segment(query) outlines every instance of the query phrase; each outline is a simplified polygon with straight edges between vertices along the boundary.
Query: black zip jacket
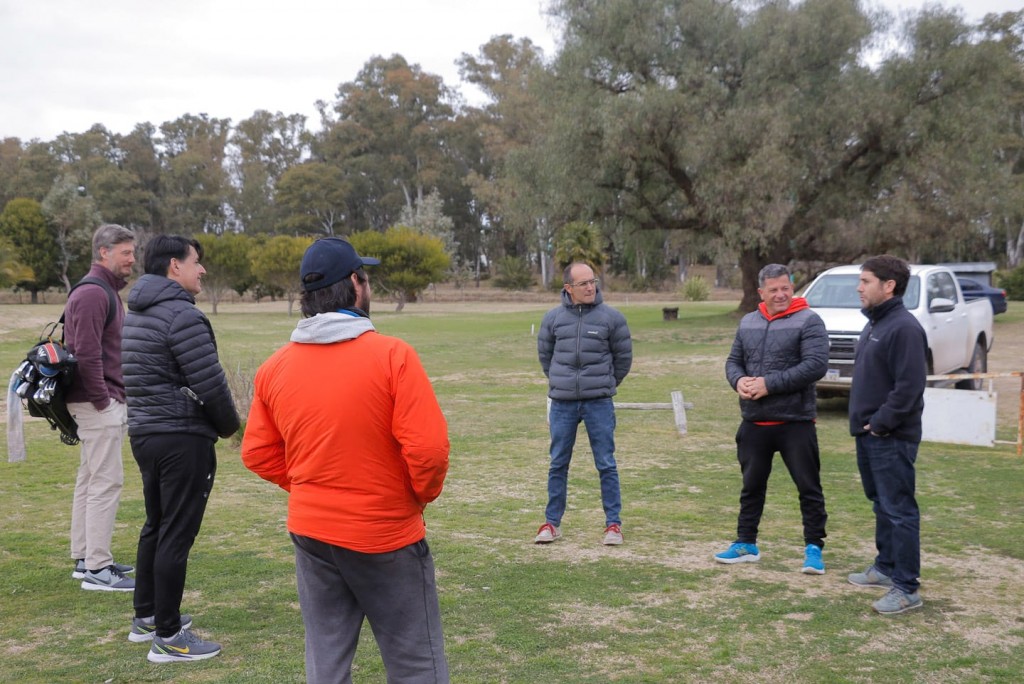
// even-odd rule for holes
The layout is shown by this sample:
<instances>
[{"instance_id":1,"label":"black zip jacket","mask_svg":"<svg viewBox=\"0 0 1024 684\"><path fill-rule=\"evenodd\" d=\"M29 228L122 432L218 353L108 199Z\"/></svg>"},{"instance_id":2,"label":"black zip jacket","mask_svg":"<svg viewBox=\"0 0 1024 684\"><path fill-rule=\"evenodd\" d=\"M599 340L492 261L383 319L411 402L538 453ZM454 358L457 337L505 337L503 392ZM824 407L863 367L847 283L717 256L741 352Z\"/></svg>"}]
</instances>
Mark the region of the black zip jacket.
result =
<instances>
[{"instance_id":1,"label":"black zip jacket","mask_svg":"<svg viewBox=\"0 0 1024 684\"><path fill-rule=\"evenodd\" d=\"M866 434L865 425L870 425L873 433L915 443L921 441L922 431L923 396L927 373L927 338L919 322L904 306L902 297L894 297L871 309L861 310L870 319L858 341L849 403L850 431L853 436Z\"/></svg>"}]
</instances>

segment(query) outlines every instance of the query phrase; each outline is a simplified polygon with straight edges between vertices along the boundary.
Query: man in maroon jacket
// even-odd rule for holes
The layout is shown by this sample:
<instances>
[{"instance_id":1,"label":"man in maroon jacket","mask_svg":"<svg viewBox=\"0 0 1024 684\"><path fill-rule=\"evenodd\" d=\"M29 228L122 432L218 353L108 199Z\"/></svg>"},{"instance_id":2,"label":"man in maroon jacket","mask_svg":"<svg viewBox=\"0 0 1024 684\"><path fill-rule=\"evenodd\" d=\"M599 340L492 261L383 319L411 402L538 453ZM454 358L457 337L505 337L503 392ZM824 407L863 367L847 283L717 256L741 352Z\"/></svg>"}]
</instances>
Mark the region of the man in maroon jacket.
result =
<instances>
[{"instance_id":1,"label":"man in maroon jacket","mask_svg":"<svg viewBox=\"0 0 1024 684\"><path fill-rule=\"evenodd\" d=\"M66 303L64 333L68 348L78 360L76 374L66 396L69 412L76 419L81 446L80 463L74 493L71 529L71 555L76 564L71 577L82 580L83 590L134 591L134 580L125 576L134 567L115 563L111 551L113 529L123 483L122 445L127 429L127 409L121 363L121 347L124 310L119 298L109 296L107 288L95 282L74 287ZM93 262L87 278L91 281L102 281L115 293L126 285L135 261L134 233L122 226L106 223L95 231L92 242Z\"/></svg>"}]
</instances>

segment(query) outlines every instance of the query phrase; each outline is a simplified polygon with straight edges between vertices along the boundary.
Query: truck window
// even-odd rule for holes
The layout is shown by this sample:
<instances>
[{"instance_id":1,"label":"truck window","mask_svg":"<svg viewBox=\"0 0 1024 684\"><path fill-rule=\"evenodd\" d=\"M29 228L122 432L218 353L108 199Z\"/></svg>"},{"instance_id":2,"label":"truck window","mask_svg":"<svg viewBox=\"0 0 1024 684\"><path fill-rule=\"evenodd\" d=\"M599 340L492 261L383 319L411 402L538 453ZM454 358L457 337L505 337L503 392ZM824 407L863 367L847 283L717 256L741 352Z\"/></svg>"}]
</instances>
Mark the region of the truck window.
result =
<instances>
[{"instance_id":1,"label":"truck window","mask_svg":"<svg viewBox=\"0 0 1024 684\"><path fill-rule=\"evenodd\" d=\"M859 279L859 274L848 274L844 275L829 275L819 279L805 294L809 307L828 308L845 308L860 309L861 307L857 290Z\"/></svg>"},{"instance_id":2,"label":"truck window","mask_svg":"<svg viewBox=\"0 0 1024 684\"><path fill-rule=\"evenodd\" d=\"M810 307L815 308L841 308L860 309L861 305L857 291L859 283L859 274L837 274L823 277L813 283L804 295ZM912 276L909 281L904 297L904 303L907 308L913 310L918 306L920 295L920 277Z\"/></svg>"},{"instance_id":3,"label":"truck window","mask_svg":"<svg viewBox=\"0 0 1024 684\"><path fill-rule=\"evenodd\" d=\"M951 274L944 272L940 272L929 275L928 280L928 305L930 306L933 300L937 298L942 298L950 300L957 304L958 300L956 287Z\"/></svg>"}]
</instances>

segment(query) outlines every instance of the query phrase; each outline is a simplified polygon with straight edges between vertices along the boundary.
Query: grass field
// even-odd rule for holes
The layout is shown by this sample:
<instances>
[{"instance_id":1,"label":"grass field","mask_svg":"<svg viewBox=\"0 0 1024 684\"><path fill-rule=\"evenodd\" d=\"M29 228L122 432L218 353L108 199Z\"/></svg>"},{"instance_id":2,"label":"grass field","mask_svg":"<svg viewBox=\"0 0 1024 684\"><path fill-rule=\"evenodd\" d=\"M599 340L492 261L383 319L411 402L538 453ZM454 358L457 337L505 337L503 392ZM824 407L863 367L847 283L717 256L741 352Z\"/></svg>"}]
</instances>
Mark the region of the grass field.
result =
<instances>
[{"instance_id":1,"label":"grass field","mask_svg":"<svg viewBox=\"0 0 1024 684\"><path fill-rule=\"evenodd\" d=\"M710 557L734 538L739 484L733 438L738 421L737 399L724 380L723 363L735 329L734 302L682 303L678 321L664 322L659 303L621 303L634 335L636 362L617 399L627 402L667 402L673 389L690 401L688 436L677 436L670 411L619 411L617 433L626 544L604 548L598 480L583 433L576 450L562 541L545 547L531 544L546 502L547 434L544 416L546 384L536 359L534 329L548 305L412 304L401 314L374 312L377 329L409 341L418 349L448 418L453 453L445 492L425 513L436 565L452 680L465 683L522 682L1020 682L1024 666L1024 462L1010 445L988 449L924 443L918 462L918 492L922 515L924 609L893 617L876 616L869 605L881 593L848 585L845 574L863 569L873 558L873 517L860 485L842 401L825 402L818 423L829 517L825 576L802 575L802 534L794 485L777 459L759 540L764 558L758 565L718 566ZM78 449L62 446L44 422L26 423L29 457L25 463L0 463L0 682L304 682L302 625L295 591L291 547L284 528L286 495L240 466L237 441L220 442L217 480L202 531L193 549L183 610L194 614L196 631L225 645L220 658L188 665L150 665L143 646L129 642L131 595L82 591L70 575L68 528ZM213 321L223 360L241 397L255 367L286 339L295 322L279 304L224 306ZM7 377L45 322L59 316L58 305L2 305L0 314L0 367ZM114 542L116 558L131 563L143 514L139 474L125 445L126 482ZM356 683L386 681L368 628L356 659ZM997 321L997 340L1024 340L1024 308L1016 301ZM1016 389L1001 390L999 438L1016 439ZM990 370L1021 370L1018 355L990 360Z\"/></svg>"}]
</instances>

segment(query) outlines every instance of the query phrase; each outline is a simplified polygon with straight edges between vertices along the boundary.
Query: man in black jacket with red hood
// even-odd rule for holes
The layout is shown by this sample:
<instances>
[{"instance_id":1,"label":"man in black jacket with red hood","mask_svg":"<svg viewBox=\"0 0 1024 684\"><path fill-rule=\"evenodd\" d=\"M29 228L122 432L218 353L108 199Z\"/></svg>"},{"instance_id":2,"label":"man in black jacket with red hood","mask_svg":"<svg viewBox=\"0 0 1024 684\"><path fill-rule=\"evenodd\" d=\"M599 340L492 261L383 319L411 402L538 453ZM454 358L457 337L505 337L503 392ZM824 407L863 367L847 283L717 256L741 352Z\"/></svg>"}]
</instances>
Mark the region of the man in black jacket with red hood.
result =
<instances>
[{"instance_id":1,"label":"man in black jacket with red hood","mask_svg":"<svg viewBox=\"0 0 1024 684\"><path fill-rule=\"evenodd\" d=\"M824 323L803 298L795 297L790 272L785 265L769 264L759 272L759 291L762 301L757 311L749 313L741 320L726 365L727 380L739 395L742 421L736 436L737 454L743 477L736 540L724 551L715 555L715 561L727 564L758 561L761 557L756 541L774 455L778 451L798 490L803 524L805 555L802 573L821 575L826 571L822 557L827 516L820 478L820 458L815 426L816 412L815 383L826 374L828 359L828 338Z\"/></svg>"}]
</instances>

